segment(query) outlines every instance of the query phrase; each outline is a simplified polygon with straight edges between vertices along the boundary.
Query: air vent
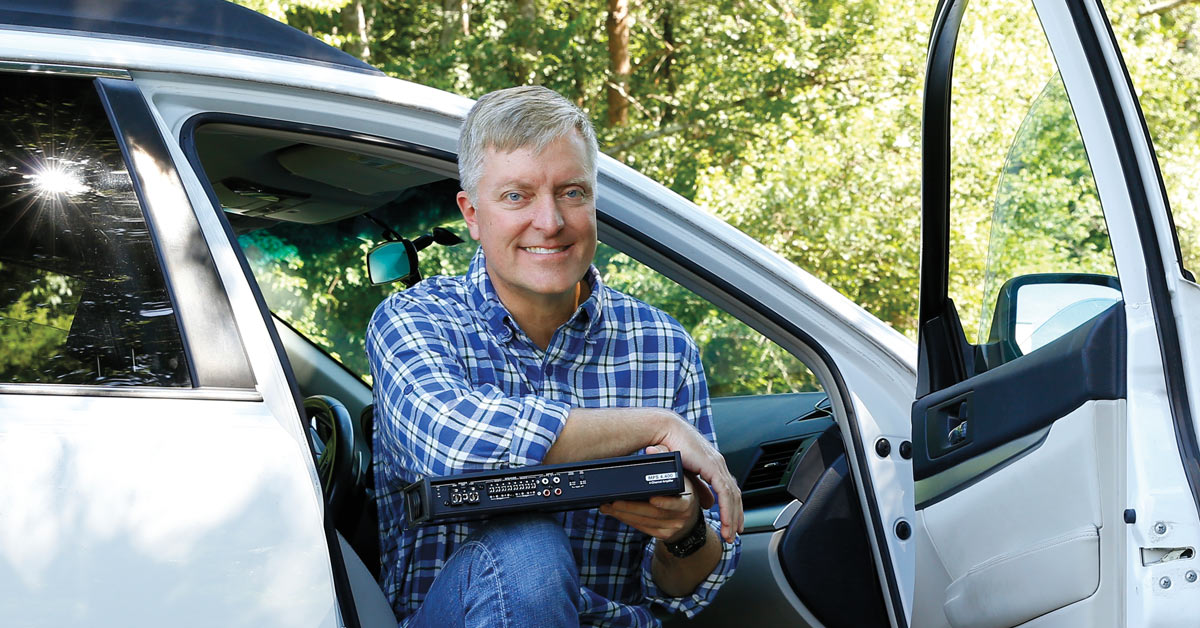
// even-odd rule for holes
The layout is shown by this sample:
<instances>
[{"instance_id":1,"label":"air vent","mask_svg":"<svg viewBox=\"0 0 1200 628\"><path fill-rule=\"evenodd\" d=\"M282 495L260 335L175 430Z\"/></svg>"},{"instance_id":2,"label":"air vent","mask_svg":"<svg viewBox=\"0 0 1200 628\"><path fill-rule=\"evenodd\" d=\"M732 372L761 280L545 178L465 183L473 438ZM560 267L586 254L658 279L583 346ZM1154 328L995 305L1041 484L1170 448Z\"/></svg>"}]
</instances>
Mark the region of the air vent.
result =
<instances>
[{"instance_id":1,"label":"air vent","mask_svg":"<svg viewBox=\"0 0 1200 628\"><path fill-rule=\"evenodd\" d=\"M761 445L761 452L751 469L742 487L743 492L759 489L774 488L778 487L782 484L784 475L794 454L803 443L803 438Z\"/></svg>"}]
</instances>

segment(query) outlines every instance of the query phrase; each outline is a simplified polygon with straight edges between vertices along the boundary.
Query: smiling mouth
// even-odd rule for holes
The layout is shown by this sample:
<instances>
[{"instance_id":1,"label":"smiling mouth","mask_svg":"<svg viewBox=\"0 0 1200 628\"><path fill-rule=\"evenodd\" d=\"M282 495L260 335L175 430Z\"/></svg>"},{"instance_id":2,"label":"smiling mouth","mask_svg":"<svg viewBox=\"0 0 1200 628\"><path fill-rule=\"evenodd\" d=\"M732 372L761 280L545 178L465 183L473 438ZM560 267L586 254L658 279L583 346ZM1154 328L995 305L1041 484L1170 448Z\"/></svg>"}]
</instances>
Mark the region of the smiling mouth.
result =
<instances>
[{"instance_id":1,"label":"smiling mouth","mask_svg":"<svg viewBox=\"0 0 1200 628\"><path fill-rule=\"evenodd\" d=\"M538 255L547 255L561 252L566 250L570 245L553 248L531 247L521 247L523 251Z\"/></svg>"}]
</instances>

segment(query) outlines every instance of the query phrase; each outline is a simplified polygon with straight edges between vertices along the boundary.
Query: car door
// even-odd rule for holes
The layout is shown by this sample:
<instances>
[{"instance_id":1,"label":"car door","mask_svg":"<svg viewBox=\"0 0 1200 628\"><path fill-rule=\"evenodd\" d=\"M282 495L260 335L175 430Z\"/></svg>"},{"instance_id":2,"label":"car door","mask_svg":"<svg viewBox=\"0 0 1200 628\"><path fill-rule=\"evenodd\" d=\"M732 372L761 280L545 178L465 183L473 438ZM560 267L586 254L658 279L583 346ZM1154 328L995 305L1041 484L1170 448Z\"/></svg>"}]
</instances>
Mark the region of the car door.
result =
<instances>
[{"instance_id":1,"label":"car door","mask_svg":"<svg viewBox=\"0 0 1200 628\"><path fill-rule=\"evenodd\" d=\"M130 74L121 70L7 62L1 75L0 178L0 476L0 611L7 624L29 626L68 625L340 625L334 576L313 463L298 419L288 422L264 395L278 366L273 353L264 355L240 328L166 147Z\"/></svg>"},{"instance_id":2,"label":"car door","mask_svg":"<svg viewBox=\"0 0 1200 628\"><path fill-rule=\"evenodd\" d=\"M912 411L918 554L914 626L1014 626L1184 625L1193 621L1197 590L1192 548L1197 540L1197 432L1188 395L1191 321L1184 318L1196 286L1182 267L1149 136L1101 4L1089 1L1038 0L1027 2L942 2L930 42L924 113L922 266L917 395Z\"/></svg>"}]
</instances>

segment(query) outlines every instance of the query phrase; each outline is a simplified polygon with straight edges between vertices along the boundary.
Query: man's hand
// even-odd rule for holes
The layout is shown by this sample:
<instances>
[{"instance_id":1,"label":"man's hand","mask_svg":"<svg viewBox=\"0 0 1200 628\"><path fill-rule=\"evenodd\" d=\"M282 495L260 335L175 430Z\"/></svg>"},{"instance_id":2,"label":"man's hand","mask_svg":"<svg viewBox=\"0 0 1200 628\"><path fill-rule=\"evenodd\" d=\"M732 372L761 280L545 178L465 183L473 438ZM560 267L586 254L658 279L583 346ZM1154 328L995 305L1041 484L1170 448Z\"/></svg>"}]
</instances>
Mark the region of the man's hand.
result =
<instances>
[{"instance_id":1,"label":"man's hand","mask_svg":"<svg viewBox=\"0 0 1200 628\"><path fill-rule=\"evenodd\" d=\"M736 535L744 529L744 516L740 490L727 467L723 456L700 432L680 417L672 413L674 420L665 422L665 427L654 444L659 445L667 450L680 452L682 464L686 470L697 475L711 486L719 503L721 518L721 535L727 543L732 543ZM712 505L712 495L702 483L695 482L696 490L703 490L701 497L707 496L708 502L706 508Z\"/></svg>"},{"instance_id":2,"label":"man's hand","mask_svg":"<svg viewBox=\"0 0 1200 628\"><path fill-rule=\"evenodd\" d=\"M721 535L730 544L745 525L740 490L727 468L723 456L696 428L670 409L651 407L577 409L572 409L561 432L543 460L543 465L623 455L657 446L663 451L678 451L685 470L698 476L703 482L693 482L693 495L711 500L712 496L705 484L712 488L720 505ZM713 501L701 502L701 507L711 507Z\"/></svg>"},{"instance_id":3,"label":"man's hand","mask_svg":"<svg viewBox=\"0 0 1200 628\"><path fill-rule=\"evenodd\" d=\"M655 496L646 501L618 501L599 507L600 512L613 517L642 532L666 542L676 542L686 535L695 524L698 517L702 517L702 509L712 506L713 498L707 487L688 472L684 479L684 493L678 496Z\"/></svg>"}]
</instances>

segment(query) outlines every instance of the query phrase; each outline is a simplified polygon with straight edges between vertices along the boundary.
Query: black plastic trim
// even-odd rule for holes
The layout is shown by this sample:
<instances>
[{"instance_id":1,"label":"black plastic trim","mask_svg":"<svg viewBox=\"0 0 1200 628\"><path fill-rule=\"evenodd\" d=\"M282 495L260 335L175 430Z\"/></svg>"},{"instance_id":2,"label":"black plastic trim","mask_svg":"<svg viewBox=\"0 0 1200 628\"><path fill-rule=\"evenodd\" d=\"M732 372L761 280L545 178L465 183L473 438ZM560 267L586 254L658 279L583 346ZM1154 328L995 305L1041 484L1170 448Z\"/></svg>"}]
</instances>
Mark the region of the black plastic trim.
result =
<instances>
[{"instance_id":1,"label":"black plastic trim","mask_svg":"<svg viewBox=\"0 0 1200 628\"><path fill-rule=\"evenodd\" d=\"M913 406L914 479L920 481L1004 444L1049 426L1088 400L1122 399L1126 397L1126 335L1124 302L1117 302L1104 312L1075 330L1034 352L919 400ZM971 395L971 415L963 418L968 422L968 441L953 449L930 442L930 433L946 433L926 430L940 406L966 395Z\"/></svg>"},{"instance_id":2,"label":"black plastic trim","mask_svg":"<svg viewBox=\"0 0 1200 628\"><path fill-rule=\"evenodd\" d=\"M829 369L843 405L847 409L854 456L859 469L869 469L866 452L862 446L862 437L853 412L853 403L849 395L849 390L839 369L827 351L810 335L793 322L764 306L740 288L714 273L706 267L666 247L656 239L646 237L630 225L609 214L598 211L597 218L601 223L635 239L644 244L658 254L748 306L775 325L793 335L816 353L818 358ZM887 542L890 531L884 527L877 502L874 498L874 488L869 474L858 477L851 468L852 478L862 486L867 498L871 522L876 538L881 560L885 567L887 593L890 597L894 619L898 628L909 628L895 575L894 568Z\"/></svg>"},{"instance_id":3,"label":"black plastic trim","mask_svg":"<svg viewBox=\"0 0 1200 628\"><path fill-rule=\"evenodd\" d=\"M357 142L383 148L411 153L457 165L456 154L415 143L358 132L348 131L332 127L238 114L222 113L201 113L193 116L186 121L180 132L181 147L186 141L188 150L184 150L190 162L195 156L194 133L197 128L206 124L228 124L305 134L333 139ZM196 173L203 173L203 169L197 169Z\"/></svg>"},{"instance_id":4,"label":"black plastic trim","mask_svg":"<svg viewBox=\"0 0 1200 628\"><path fill-rule=\"evenodd\" d=\"M1146 273L1163 365L1167 393L1182 465L1197 509L1200 514L1200 446L1191 412L1183 359L1180 349L1180 338L1174 314L1163 261L1148 195L1142 180L1138 159L1130 129L1125 122L1113 77L1105 60L1098 34L1083 1L1067 3L1099 93L1113 138L1128 191L1145 263ZM1144 119L1127 71L1122 60L1120 69L1125 79L1125 88L1137 107L1144 139L1150 143ZM1105 27L1108 39L1116 49L1116 41L1102 6L1097 2L1095 6Z\"/></svg>"},{"instance_id":5,"label":"black plastic trim","mask_svg":"<svg viewBox=\"0 0 1200 628\"><path fill-rule=\"evenodd\" d=\"M230 224L221 209L222 205L208 181L194 141L195 130L202 124L214 122L232 122L244 124L246 120L260 120L255 118L225 114L198 114L188 119L180 130L180 146L209 199L210 207L219 219L229 243L237 258L245 280L250 288L288 384L301 425L302 433L308 434L308 427L304 424L307 414L295 375L273 322L272 315L243 253ZM338 602L345 628L361 628L353 594L334 523L334 516L323 503L324 526ZM294 130L300 125L290 125L276 121L268 121L277 129ZM310 440L305 439L311 457L316 460L316 452Z\"/></svg>"},{"instance_id":6,"label":"black plastic trim","mask_svg":"<svg viewBox=\"0 0 1200 628\"><path fill-rule=\"evenodd\" d=\"M95 79L96 88L116 132L133 186L143 208L175 312L194 386L254 389L255 380L232 316L232 310L191 206L179 207L174 203L186 195L170 154L139 89L131 81L116 79ZM148 156L172 190L148 189L140 165L132 158L135 150ZM172 215L169 221L163 220L166 214Z\"/></svg>"},{"instance_id":7,"label":"black plastic trim","mask_svg":"<svg viewBox=\"0 0 1200 628\"><path fill-rule=\"evenodd\" d=\"M951 336L946 310L953 307L948 298L950 211L950 166L951 160L950 129L952 75L957 35L967 0L944 0L939 6L931 34L924 92L922 138L922 210L919 305L918 374L916 397L920 398L933 391L959 381L966 375L960 370L967 358L960 354L947 365L930 360L931 350L927 345L934 339ZM952 355L959 351L958 343L941 343Z\"/></svg>"}]
</instances>

